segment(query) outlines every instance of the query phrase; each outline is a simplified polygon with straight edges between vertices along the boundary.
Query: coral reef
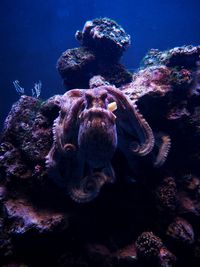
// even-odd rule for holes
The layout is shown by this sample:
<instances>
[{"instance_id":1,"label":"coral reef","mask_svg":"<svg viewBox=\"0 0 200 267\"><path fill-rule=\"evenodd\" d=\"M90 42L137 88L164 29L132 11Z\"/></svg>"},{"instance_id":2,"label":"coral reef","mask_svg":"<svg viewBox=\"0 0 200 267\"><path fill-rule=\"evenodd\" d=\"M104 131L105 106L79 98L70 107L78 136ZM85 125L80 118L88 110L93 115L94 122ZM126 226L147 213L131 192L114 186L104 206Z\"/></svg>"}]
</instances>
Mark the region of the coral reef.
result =
<instances>
[{"instance_id":1,"label":"coral reef","mask_svg":"<svg viewBox=\"0 0 200 267\"><path fill-rule=\"evenodd\" d=\"M81 32L77 32L76 37L81 42L82 47L66 50L58 60L58 68L66 87L73 89L62 95L55 95L45 101L38 98L24 95L14 104L6 119L0 142L0 261L2 266L103 266L107 267L134 266L171 267L200 266L200 121L199 66L200 50L199 46L184 46L165 51L151 50L144 59L140 69L131 76L119 63L119 59L130 43L130 38L121 27L111 20L104 18L87 22ZM108 49L113 48L113 55Z\"/></svg>"}]
</instances>

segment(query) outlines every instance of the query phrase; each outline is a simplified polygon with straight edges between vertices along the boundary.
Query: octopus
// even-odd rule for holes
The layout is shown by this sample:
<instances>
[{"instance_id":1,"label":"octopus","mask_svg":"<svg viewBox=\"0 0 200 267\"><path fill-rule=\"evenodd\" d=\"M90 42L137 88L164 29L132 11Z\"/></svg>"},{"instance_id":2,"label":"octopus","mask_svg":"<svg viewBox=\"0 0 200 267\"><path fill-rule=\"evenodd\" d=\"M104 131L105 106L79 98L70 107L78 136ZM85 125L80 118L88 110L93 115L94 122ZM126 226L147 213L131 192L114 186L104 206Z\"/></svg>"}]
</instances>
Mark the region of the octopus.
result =
<instances>
[{"instance_id":1,"label":"octopus","mask_svg":"<svg viewBox=\"0 0 200 267\"><path fill-rule=\"evenodd\" d=\"M74 89L67 92L60 98L60 111L59 116L55 119L53 129L54 142L46 158L46 165L49 175L55 182L59 186L75 201L81 203L89 202L97 197L103 185L107 183L113 183L115 180L115 173L112 166L111 161L117 149L122 152L130 166L133 165L133 156L143 157L151 153L155 145L155 139L152 129L137 108L124 93L114 86L100 84L99 86L88 89ZM156 160L162 162L166 157L166 153L163 151L163 158L160 154Z\"/></svg>"}]
</instances>

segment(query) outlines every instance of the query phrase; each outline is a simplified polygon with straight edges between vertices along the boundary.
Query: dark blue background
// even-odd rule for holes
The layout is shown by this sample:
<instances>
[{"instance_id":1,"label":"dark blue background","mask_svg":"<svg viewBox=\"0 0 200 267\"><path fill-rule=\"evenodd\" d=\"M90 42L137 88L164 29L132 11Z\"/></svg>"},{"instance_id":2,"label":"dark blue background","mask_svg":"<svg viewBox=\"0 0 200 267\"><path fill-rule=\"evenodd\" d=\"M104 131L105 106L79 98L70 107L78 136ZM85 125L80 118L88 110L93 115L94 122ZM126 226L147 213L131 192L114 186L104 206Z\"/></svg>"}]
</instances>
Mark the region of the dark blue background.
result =
<instances>
[{"instance_id":1,"label":"dark blue background","mask_svg":"<svg viewBox=\"0 0 200 267\"><path fill-rule=\"evenodd\" d=\"M9 110L13 102L19 98L12 84L12 80L19 80L22 86L28 89L25 91L30 95L30 89L36 81L41 80L43 84L41 97L46 98L57 93L64 93L61 80L55 68L57 59L61 53L68 48L79 46L74 37L74 35L77 29L82 29L85 21L97 17L102 17L107 16L117 21L132 36L132 45L124 56L123 61L127 67L133 69L138 67L140 61L148 50L151 48L165 49L186 44L191 44L196 45L200 43L200 0L154 0L150 1L140 0L117 0L113 1L105 0L51 0L43 1L36 0L32 1L26 0L0 0L0 124Z\"/></svg>"}]
</instances>

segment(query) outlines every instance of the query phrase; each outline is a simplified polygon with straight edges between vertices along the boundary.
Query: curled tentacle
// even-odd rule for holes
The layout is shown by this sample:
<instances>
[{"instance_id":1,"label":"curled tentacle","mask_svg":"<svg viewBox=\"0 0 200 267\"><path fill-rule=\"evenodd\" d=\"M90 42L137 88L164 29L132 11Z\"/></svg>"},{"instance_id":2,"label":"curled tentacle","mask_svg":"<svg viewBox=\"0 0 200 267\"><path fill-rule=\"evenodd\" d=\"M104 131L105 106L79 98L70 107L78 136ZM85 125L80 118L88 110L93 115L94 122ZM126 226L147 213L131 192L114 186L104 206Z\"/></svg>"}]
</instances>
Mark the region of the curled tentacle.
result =
<instances>
[{"instance_id":1,"label":"curled tentacle","mask_svg":"<svg viewBox=\"0 0 200 267\"><path fill-rule=\"evenodd\" d=\"M118 121L119 127L121 127L131 135L133 135L134 130L137 134L138 139L139 137L140 144L136 145L130 142L130 146L131 150L141 156L144 156L151 152L154 146L154 136L150 126L137 109L124 94L120 91L113 87L108 87L106 88L110 95L112 95L115 99L115 100L118 104L119 110L120 108L119 115L120 119Z\"/></svg>"},{"instance_id":2,"label":"curled tentacle","mask_svg":"<svg viewBox=\"0 0 200 267\"><path fill-rule=\"evenodd\" d=\"M53 130L52 128L53 134L54 144L56 144L59 151L65 151L64 146L65 148L65 144L70 143L76 143L72 141L74 141L76 137L76 132L78 112L80 111L83 101L84 100L80 97L82 96L82 91L77 89L74 89L64 94L62 98L60 100L60 107L61 109L58 118L54 119Z\"/></svg>"},{"instance_id":3,"label":"curled tentacle","mask_svg":"<svg viewBox=\"0 0 200 267\"><path fill-rule=\"evenodd\" d=\"M46 165L48 169L50 165L54 165L58 164L62 154L67 155L65 154L70 154L76 150L76 145L74 139L75 139L77 134L76 131L76 120L73 118L77 118L78 113L80 109L80 107L83 101L82 99L78 99L76 103L70 108L68 113L65 112L64 118L62 116L62 109L59 117L55 119L53 127L53 141L54 139L53 145L51 149L46 157ZM65 118L66 116L67 118L66 120Z\"/></svg>"},{"instance_id":4,"label":"curled tentacle","mask_svg":"<svg viewBox=\"0 0 200 267\"><path fill-rule=\"evenodd\" d=\"M101 188L104 184L109 179L104 173L100 172L96 172L81 179L79 183L75 185L71 185L68 189L69 194L72 199L77 202L81 203L85 203L90 201L97 197Z\"/></svg>"},{"instance_id":5,"label":"curled tentacle","mask_svg":"<svg viewBox=\"0 0 200 267\"><path fill-rule=\"evenodd\" d=\"M65 187L66 182L62 174L65 173L67 178L70 174L72 166L72 161L76 161L76 154L77 148L76 144L77 142L76 140L78 132L77 127L77 122L76 118L78 117L78 113L80 109L83 102L81 98L81 94L82 94L80 90L73 90L70 92L65 94L62 98L60 102L61 111L60 112L59 117L54 120L53 130L53 139L54 141L51 149L46 157L46 163L47 171L50 177L58 184L62 185L62 187Z\"/></svg>"},{"instance_id":6,"label":"curled tentacle","mask_svg":"<svg viewBox=\"0 0 200 267\"><path fill-rule=\"evenodd\" d=\"M72 144L69 143L64 145L64 150L66 154L69 154L70 152L70 154L76 151L76 146Z\"/></svg>"},{"instance_id":7,"label":"curled tentacle","mask_svg":"<svg viewBox=\"0 0 200 267\"><path fill-rule=\"evenodd\" d=\"M83 99L78 99L76 103L72 107L69 112L70 113L66 114L66 119L64 119L64 121L62 125L60 140L61 149L64 150L65 150L64 148L67 143L74 143L73 140L75 140L77 135L77 122L78 114L81 108L83 101ZM57 139L58 141L58 138Z\"/></svg>"},{"instance_id":8,"label":"curled tentacle","mask_svg":"<svg viewBox=\"0 0 200 267\"><path fill-rule=\"evenodd\" d=\"M102 171L106 176L107 178L107 182L112 183L116 182L115 181L115 177L116 178L114 170L110 162L105 167L105 169L104 167Z\"/></svg>"},{"instance_id":9,"label":"curled tentacle","mask_svg":"<svg viewBox=\"0 0 200 267\"><path fill-rule=\"evenodd\" d=\"M45 165L46 165L48 175L54 180L55 180L57 184L62 185L63 185L63 180L61 176L58 167L57 169L57 164L59 163L61 159L61 155L56 148L56 147L54 144L53 146L46 157Z\"/></svg>"},{"instance_id":10,"label":"curled tentacle","mask_svg":"<svg viewBox=\"0 0 200 267\"><path fill-rule=\"evenodd\" d=\"M171 146L171 140L169 136L165 134L161 133L160 133L156 135L156 141L155 143L158 148L158 153L154 161L154 165L155 167L159 167L163 165L165 162L169 153Z\"/></svg>"},{"instance_id":11,"label":"curled tentacle","mask_svg":"<svg viewBox=\"0 0 200 267\"><path fill-rule=\"evenodd\" d=\"M139 149L138 153L140 156L144 156L150 153L152 150L154 146L154 136L151 128L147 122L139 111L139 109L138 111L135 105L135 110L136 118L139 124L139 127L142 127L138 129L138 134L140 131L140 140L142 140L141 145Z\"/></svg>"}]
</instances>

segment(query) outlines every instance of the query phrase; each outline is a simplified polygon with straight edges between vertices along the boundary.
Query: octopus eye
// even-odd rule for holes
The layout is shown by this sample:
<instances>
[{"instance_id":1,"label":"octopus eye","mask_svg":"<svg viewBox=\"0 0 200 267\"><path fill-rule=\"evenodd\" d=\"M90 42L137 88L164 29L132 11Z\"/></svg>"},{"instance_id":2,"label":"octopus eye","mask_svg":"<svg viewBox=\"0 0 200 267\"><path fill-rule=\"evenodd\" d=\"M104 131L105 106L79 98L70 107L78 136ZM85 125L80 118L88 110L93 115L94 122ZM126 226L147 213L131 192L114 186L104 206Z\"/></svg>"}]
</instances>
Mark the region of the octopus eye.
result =
<instances>
[{"instance_id":1,"label":"octopus eye","mask_svg":"<svg viewBox=\"0 0 200 267\"><path fill-rule=\"evenodd\" d=\"M87 103L90 104L91 103L93 99L92 95L91 95L87 93L86 92L85 96Z\"/></svg>"}]
</instances>

